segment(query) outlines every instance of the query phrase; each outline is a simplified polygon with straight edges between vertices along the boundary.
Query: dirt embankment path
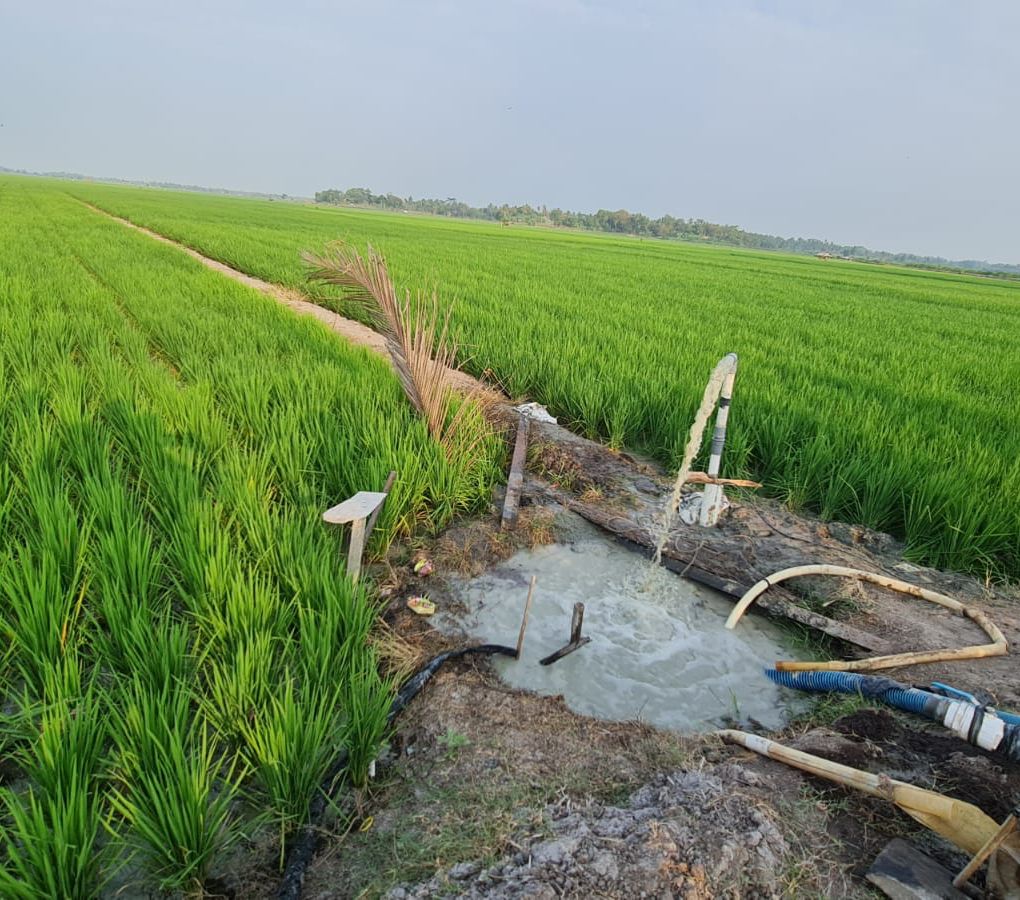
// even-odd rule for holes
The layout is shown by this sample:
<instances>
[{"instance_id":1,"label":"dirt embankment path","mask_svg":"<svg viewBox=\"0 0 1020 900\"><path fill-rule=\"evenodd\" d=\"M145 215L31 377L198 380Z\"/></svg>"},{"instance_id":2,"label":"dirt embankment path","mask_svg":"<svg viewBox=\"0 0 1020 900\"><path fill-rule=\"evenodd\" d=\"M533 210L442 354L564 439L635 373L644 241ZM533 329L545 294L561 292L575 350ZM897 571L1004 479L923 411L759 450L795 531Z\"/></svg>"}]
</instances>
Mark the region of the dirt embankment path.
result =
<instances>
[{"instance_id":1,"label":"dirt embankment path","mask_svg":"<svg viewBox=\"0 0 1020 900\"><path fill-rule=\"evenodd\" d=\"M389 359L385 337L362 323L349 319L312 302L296 290L260 279L207 256L190 247L84 201L79 201L95 212L162 243L175 247L210 269L276 300L296 313L314 318L352 344L365 347ZM494 395L494 389L466 373L456 369L446 368L447 383L457 391Z\"/></svg>"}]
</instances>

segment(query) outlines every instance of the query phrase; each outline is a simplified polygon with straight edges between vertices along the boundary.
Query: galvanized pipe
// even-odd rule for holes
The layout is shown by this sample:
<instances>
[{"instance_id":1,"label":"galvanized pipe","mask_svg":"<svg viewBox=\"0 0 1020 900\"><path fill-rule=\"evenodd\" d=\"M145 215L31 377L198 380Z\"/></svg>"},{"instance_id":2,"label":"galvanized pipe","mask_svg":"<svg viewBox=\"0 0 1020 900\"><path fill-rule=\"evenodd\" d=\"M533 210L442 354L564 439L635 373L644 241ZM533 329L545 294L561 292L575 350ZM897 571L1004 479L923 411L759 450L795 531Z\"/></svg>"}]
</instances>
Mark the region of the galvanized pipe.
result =
<instances>
[{"instance_id":1,"label":"galvanized pipe","mask_svg":"<svg viewBox=\"0 0 1020 900\"><path fill-rule=\"evenodd\" d=\"M707 473L710 477L718 477L725 440L728 418L738 363L738 356L734 353L730 353L720 361L719 367L729 366L721 388L712 440L710 457ZM710 527L716 525L721 510L724 494L722 485L707 484L703 493L699 521L702 526Z\"/></svg>"}]
</instances>

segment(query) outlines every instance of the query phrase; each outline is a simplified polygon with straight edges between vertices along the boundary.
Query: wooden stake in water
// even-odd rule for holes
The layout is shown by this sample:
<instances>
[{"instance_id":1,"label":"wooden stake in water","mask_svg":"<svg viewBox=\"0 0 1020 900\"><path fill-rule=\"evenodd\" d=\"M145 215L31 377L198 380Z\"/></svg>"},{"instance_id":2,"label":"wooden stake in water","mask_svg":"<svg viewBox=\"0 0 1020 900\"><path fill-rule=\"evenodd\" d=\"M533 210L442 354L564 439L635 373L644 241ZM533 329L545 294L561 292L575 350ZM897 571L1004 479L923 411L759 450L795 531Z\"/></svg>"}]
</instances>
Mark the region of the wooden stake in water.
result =
<instances>
[{"instance_id":1,"label":"wooden stake in water","mask_svg":"<svg viewBox=\"0 0 1020 900\"><path fill-rule=\"evenodd\" d=\"M585 606L579 602L574 604L572 615L570 638L568 643L548 656L540 660L540 665L547 666L552 664L590 642L590 637L581 635Z\"/></svg>"},{"instance_id":2,"label":"wooden stake in water","mask_svg":"<svg viewBox=\"0 0 1020 900\"><path fill-rule=\"evenodd\" d=\"M532 575L531 579L516 647L515 659L520 659L522 651L525 634L528 622L528 617L537 580L536 576Z\"/></svg>"}]
</instances>

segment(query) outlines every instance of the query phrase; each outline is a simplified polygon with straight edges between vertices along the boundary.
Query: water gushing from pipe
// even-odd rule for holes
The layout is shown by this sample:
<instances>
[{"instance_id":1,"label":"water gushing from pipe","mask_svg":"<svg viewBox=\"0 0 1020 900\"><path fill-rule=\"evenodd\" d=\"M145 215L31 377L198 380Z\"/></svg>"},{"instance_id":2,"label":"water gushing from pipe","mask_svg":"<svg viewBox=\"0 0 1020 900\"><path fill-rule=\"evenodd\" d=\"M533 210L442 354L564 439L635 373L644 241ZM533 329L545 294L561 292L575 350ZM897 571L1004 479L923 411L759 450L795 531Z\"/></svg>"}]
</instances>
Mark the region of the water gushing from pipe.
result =
<instances>
[{"instance_id":1,"label":"water gushing from pipe","mask_svg":"<svg viewBox=\"0 0 1020 900\"><path fill-rule=\"evenodd\" d=\"M709 471L712 476L717 475L728 414L729 400L737 367L738 357L734 352L723 357L715 367L706 386L702 400L691 427L671 497L664 510L654 556L654 565L660 565L661 556L681 503L683 488L689 475L693 462L701 447L707 422L721 395L725 395L726 404L720 406L713 443L712 462L715 472ZM707 485L704 502L711 502L717 507L721 499L721 486ZM715 488L710 494L709 488Z\"/></svg>"}]
</instances>

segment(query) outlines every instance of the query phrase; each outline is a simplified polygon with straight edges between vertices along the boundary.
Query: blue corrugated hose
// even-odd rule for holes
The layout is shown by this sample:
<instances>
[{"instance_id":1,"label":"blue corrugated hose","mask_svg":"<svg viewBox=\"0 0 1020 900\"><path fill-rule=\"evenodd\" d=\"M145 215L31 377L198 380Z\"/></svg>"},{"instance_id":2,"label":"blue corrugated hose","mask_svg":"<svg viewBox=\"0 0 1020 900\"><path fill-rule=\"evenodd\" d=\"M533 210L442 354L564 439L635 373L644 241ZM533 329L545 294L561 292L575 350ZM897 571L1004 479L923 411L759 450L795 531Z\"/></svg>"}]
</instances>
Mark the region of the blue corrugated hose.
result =
<instances>
[{"instance_id":1,"label":"blue corrugated hose","mask_svg":"<svg viewBox=\"0 0 1020 900\"><path fill-rule=\"evenodd\" d=\"M852 673L827 671L782 672L774 669L766 669L765 674L774 682L782 686L800 690L822 692L832 691L878 699L887 704L902 710L931 717L936 711L935 704L944 703L944 699L934 694L909 687L891 679L878 676L866 676Z\"/></svg>"}]
</instances>

